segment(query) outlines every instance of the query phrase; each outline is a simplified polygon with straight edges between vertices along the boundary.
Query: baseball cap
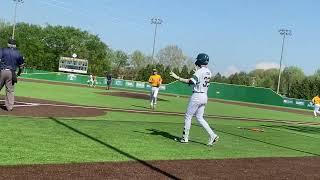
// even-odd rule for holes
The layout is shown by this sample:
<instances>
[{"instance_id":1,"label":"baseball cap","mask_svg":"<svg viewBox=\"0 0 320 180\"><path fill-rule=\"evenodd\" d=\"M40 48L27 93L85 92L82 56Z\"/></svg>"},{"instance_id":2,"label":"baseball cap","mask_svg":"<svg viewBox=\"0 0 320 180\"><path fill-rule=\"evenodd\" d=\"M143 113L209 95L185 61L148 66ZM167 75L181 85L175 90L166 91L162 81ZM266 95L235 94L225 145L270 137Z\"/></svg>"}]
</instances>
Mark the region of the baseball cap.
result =
<instances>
[{"instance_id":1,"label":"baseball cap","mask_svg":"<svg viewBox=\"0 0 320 180\"><path fill-rule=\"evenodd\" d=\"M16 40L15 40L11 38L8 40L8 44L12 45L16 45Z\"/></svg>"}]
</instances>

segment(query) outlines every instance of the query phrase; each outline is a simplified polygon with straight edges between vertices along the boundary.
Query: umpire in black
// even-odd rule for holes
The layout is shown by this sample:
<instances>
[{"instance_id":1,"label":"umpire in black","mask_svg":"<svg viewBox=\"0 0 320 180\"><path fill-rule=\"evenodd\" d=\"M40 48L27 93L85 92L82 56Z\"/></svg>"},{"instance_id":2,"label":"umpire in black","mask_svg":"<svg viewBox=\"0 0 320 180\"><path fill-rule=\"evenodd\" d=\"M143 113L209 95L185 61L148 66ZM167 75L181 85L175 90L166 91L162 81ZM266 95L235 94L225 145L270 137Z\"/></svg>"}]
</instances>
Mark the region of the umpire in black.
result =
<instances>
[{"instance_id":1,"label":"umpire in black","mask_svg":"<svg viewBox=\"0 0 320 180\"><path fill-rule=\"evenodd\" d=\"M0 92L4 85L6 86L6 91L5 104L6 108L9 112L13 110L14 102L14 84L17 83L17 76L21 76L20 75L23 69L24 61L23 57L20 53L16 48L16 41L13 39L9 39L7 48L1 48L0 51ZM16 72L17 68L19 69L17 75Z\"/></svg>"}]
</instances>

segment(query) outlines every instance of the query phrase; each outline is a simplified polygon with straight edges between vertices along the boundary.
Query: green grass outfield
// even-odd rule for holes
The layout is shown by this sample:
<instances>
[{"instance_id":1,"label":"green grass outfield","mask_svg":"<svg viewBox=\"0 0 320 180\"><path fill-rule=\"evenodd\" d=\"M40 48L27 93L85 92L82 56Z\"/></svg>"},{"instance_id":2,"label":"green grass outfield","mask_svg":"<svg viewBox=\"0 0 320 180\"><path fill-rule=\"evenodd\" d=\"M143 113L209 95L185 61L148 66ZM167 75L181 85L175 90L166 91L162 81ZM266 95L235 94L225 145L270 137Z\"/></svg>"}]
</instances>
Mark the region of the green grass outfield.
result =
<instances>
[{"instance_id":1,"label":"green grass outfield","mask_svg":"<svg viewBox=\"0 0 320 180\"><path fill-rule=\"evenodd\" d=\"M320 156L320 126L300 126L272 123L235 121L237 120L207 119L211 126L215 128L221 139L213 148L206 145L208 137L204 130L195 123L191 128L190 137L192 142L188 144L179 144L172 139L180 136L183 128L183 117L113 112L109 112L104 116L89 118L28 118L9 116L0 117L0 165L59 163L91 162L145 160L199 159L211 159L257 157L284 157L307 156ZM16 95L71 103L83 105L138 109L144 109L149 103L144 100L133 99L100 95L95 93L103 91L98 89L57 85L50 85L39 83L19 82L16 88ZM289 113L223 104L221 103L209 102L206 110L206 114L266 118L306 121L318 121L310 117ZM174 97L159 96L169 101L159 102L159 110L178 112L184 112L187 105L187 99ZM257 128L264 129L264 132L257 132L238 128Z\"/></svg>"},{"instance_id":2,"label":"green grass outfield","mask_svg":"<svg viewBox=\"0 0 320 180\"><path fill-rule=\"evenodd\" d=\"M25 82L21 81L16 88L16 95L19 96L31 97L50 100L77 104L81 105L98 106L120 108L137 109L144 110L149 107L149 102L144 100L128 98L109 96L97 94L97 92L105 92L104 90L91 88L56 85L50 85L42 83L37 83ZM258 118L283 119L285 120L314 121L311 111L310 116L298 115L290 113L247 107L235 105L228 105L216 102L210 102L206 108L206 114L211 115L217 115L236 116ZM157 108L158 111L185 112L189 98L167 96L163 96L160 91L160 96L158 97L168 101L159 101Z\"/></svg>"}]
</instances>

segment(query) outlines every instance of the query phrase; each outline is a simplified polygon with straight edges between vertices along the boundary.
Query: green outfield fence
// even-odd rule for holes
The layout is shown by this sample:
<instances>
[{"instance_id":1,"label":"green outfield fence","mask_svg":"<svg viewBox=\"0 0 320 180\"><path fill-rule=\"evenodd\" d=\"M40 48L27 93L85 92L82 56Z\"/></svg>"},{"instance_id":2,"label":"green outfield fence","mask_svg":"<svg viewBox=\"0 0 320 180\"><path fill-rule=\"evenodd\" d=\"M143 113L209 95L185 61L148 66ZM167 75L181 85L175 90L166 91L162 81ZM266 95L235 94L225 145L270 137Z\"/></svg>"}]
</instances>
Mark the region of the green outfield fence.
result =
<instances>
[{"instance_id":1,"label":"green outfield fence","mask_svg":"<svg viewBox=\"0 0 320 180\"><path fill-rule=\"evenodd\" d=\"M305 109L312 109L313 107L312 103L307 100L288 98L280 96L272 90L268 88L253 87L237 85L220 83L211 83L208 94L209 98L214 98L227 100L261 104L287 107ZM88 84L88 75L84 75L68 73L56 72L49 72L40 70L26 69L22 75L23 78L27 78L60 82L82 84ZM150 87L148 83L144 82L135 81L118 79L114 79L112 82L113 87L146 91L149 91L151 87ZM191 95L192 92L190 87L184 83L176 82L175 82L161 86L161 92L166 93L180 95ZM106 77L97 77L97 86L106 86Z\"/></svg>"},{"instance_id":2,"label":"green outfield fence","mask_svg":"<svg viewBox=\"0 0 320 180\"><path fill-rule=\"evenodd\" d=\"M208 93L208 98L214 98L233 101L239 101L244 102L261 104L268 105L288 107L292 108L307 109L313 109L314 107L310 100L306 100L290 98L284 97L279 95L271 89L269 88L256 87L236 85L232 84L218 83L211 83ZM185 83L176 82L166 85L166 93L178 94L185 95L191 95L191 91Z\"/></svg>"},{"instance_id":3,"label":"green outfield fence","mask_svg":"<svg viewBox=\"0 0 320 180\"><path fill-rule=\"evenodd\" d=\"M28 78L35 79L52 81L59 82L69 83L84 84L82 85L88 84L89 76L90 75L75 74L71 73L53 72L37 71L25 70L25 74L24 72L21 77L24 78ZM126 80L117 79L113 79L112 84L113 87L142 90L148 90L151 88L148 83L136 81ZM96 85L99 86L106 86L107 82L105 77L97 77L96 81ZM166 89L166 85L162 85L160 88L165 91Z\"/></svg>"}]
</instances>

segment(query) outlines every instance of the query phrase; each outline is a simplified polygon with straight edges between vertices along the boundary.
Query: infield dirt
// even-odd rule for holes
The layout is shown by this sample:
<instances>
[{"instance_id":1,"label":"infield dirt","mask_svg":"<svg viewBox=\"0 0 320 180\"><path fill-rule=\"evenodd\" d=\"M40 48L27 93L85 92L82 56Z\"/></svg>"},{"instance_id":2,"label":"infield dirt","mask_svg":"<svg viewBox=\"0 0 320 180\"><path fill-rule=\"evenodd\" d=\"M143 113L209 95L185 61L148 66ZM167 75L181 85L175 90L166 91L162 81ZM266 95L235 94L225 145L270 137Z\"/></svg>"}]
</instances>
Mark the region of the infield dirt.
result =
<instances>
[{"instance_id":1,"label":"infield dirt","mask_svg":"<svg viewBox=\"0 0 320 180\"><path fill-rule=\"evenodd\" d=\"M237 159L211 160L183 160L161 161L122 162L110 163L112 162L98 163L61 164L53 165L30 165L8 166L0 166L0 179L147 179L145 180L154 179L217 179L246 180L250 179L254 180L289 179L305 179L312 180L320 179L320 157L302 157L300 158L259 158Z\"/></svg>"}]
</instances>

